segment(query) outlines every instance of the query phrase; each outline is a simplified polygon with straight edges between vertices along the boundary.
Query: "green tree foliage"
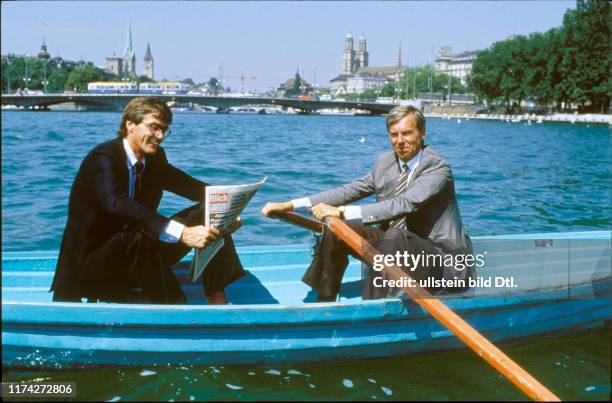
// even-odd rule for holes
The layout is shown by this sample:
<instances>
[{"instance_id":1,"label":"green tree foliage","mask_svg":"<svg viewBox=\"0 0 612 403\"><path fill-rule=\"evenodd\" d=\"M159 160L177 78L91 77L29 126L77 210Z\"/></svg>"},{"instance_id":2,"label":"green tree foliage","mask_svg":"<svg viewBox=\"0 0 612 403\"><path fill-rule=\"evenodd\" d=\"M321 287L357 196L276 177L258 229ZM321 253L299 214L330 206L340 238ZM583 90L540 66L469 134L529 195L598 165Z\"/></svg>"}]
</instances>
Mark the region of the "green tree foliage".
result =
<instances>
[{"instance_id":1,"label":"green tree foliage","mask_svg":"<svg viewBox=\"0 0 612 403\"><path fill-rule=\"evenodd\" d=\"M194 79L188 78L187 78L183 80L182 79L181 83L192 86L194 86L197 84L192 80Z\"/></svg>"},{"instance_id":2,"label":"green tree foliage","mask_svg":"<svg viewBox=\"0 0 612 403\"><path fill-rule=\"evenodd\" d=\"M347 94L343 95L344 99L348 101L359 101L374 102L377 98L377 91L374 89L370 89L361 93Z\"/></svg>"},{"instance_id":3,"label":"green tree foliage","mask_svg":"<svg viewBox=\"0 0 612 403\"><path fill-rule=\"evenodd\" d=\"M561 73L568 82L565 88L570 102L578 104L579 109L605 112L609 105L609 73L608 69L609 47L609 35L610 7L609 2L600 0L578 0L576 10L566 13L563 24L564 33L562 54Z\"/></svg>"},{"instance_id":4,"label":"green tree foliage","mask_svg":"<svg viewBox=\"0 0 612 403\"><path fill-rule=\"evenodd\" d=\"M13 58L7 63L3 63L2 68L2 92L14 92L21 88L25 88L24 80L25 76L25 65L24 58Z\"/></svg>"},{"instance_id":5,"label":"green tree foliage","mask_svg":"<svg viewBox=\"0 0 612 403\"><path fill-rule=\"evenodd\" d=\"M462 94L466 93L467 89L457 77L451 77L447 74L436 71L432 65L424 65L405 69L399 84L400 99L411 99L423 93L442 93L447 98L449 86L450 84L450 89L453 94ZM380 92L380 96L387 97L397 97L398 84L397 81L391 81L384 85Z\"/></svg>"},{"instance_id":6,"label":"green tree foliage","mask_svg":"<svg viewBox=\"0 0 612 403\"><path fill-rule=\"evenodd\" d=\"M285 92L285 96L287 97L292 96L296 96L302 94L302 79L298 71L297 73L296 71L291 88L287 89Z\"/></svg>"},{"instance_id":7,"label":"green tree foliage","mask_svg":"<svg viewBox=\"0 0 612 403\"><path fill-rule=\"evenodd\" d=\"M302 78L298 71L296 73L293 79L289 81L290 88L283 88L285 92L284 91L284 96L288 97L295 96L304 95L308 95L312 91L313 87ZM283 86L287 84L285 83Z\"/></svg>"},{"instance_id":8,"label":"green tree foliage","mask_svg":"<svg viewBox=\"0 0 612 403\"><path fill-rule=\"evenodd\" d=\"M69 74L69 69L54 69L49 76L49 83L47 89L48 92L55 93L59 93L63 92L67 82Z\"/></svg>"},{"instance_id":9,"label":"green tree foliage","mask_svg":"<svg viewBox=\"0 0 612 403\"><path fill-rule=\"evenodd\" d=\"M87 92L87 84L91 82L101 81L105 81L107 77L106 73L102 70L96 67L88 65L84 65L73 69L68 76L65 86L66 91Z\"/></svg>"},{"instance_id":10,"label":"green tree foliage","mask_svg":"<svg viewBox=\"0 0 612 403\"><path fill-rule=\"evenodd\" d=\"M523 36L516 36L511 39L494 43L491 48L478 54L473 66L470 81L470 86L477 95L491 103L504 104L508 109L513 105L520 105L521 101L525 100L528 92L527 83L529 74L528 45L529 40Z\"/></svg>"},{"instance_id":11,"label":"green tree foliage","mask_svg":"<svg viewBox=\"0 0 612 403\"><path fill-rule=\"evenodd\" d=\"M2 67L2 92L15 92L26 88L26 63L27 65L28 90L42 91L45 87L45 80L47 83L47 92L62 92L70 69L66 68L61 69L47 60L30 57L11 57Z\"/></svg>"},{"instance_id":12,"label":"green tree foliage","mask_svg":"<svg viewBox=\"0 0 612 403\"><path fill-rule=\"evenodd\" d=\"M388 82L383 87L380 92L380 96L383 97L395 97L396 95L396 83Z\"/></svg>"},{"instance_id":13,"label":"green tree foliage","mask_svg":"<svg viewBox=\"0 0 612 403\"><path fill-rule=\"evenodd\" d=\"M496 42L488 49L479 53L473 65L469 85L476 95L485 100L491 105L504 105L508 109L519 106L523 100L532 101L544 108L551 105L560 110L577 106L580 111L592 111L607 112L609 105L609 93L610 87L608 75L610 5L607 1L595 0L578 0L576 10L567 10L561 27L552 29L544 33L534 33L528 36L516 36L504 41Z\"/></svg>"},{"instance_id":14,"label":"green tree foliage","mask_svg":"<svg viewBox=\"0 0 612 403\"><path fill-rule=\"evenodd\" d=\"M221 84L219 80L215 77L209 78L208 85L213 95L217 95L221 90Z\"/></svg>"},{"instance_id":15,"label":"green tree foliage","mask_svg":"<svg viewBox=\"0 0 612 403\"><path fill-rule=\"evenodd\" d=\"M154 80L149 77L145 75L141 75L137 77L137 84L139 84L147 82L154 82Z\"/></svg>"}]
</instances>

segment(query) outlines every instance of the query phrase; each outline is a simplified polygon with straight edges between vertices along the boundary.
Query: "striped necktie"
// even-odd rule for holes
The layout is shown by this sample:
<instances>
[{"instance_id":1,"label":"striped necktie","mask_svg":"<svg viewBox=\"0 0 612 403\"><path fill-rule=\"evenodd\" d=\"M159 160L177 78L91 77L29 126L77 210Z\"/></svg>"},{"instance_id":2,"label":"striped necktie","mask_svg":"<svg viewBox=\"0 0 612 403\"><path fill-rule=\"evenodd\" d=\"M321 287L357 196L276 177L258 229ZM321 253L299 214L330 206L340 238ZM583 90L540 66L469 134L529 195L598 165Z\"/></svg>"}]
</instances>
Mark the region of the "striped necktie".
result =
<instances>
[{"instance_id":1,"label":"striped necktie","mask_svg":"<svg viewBox=\"0 0 612 403\"><path fill-rule=\"evenodd\" d=\"M135 165L135 171L134 194L134 200L139 201L141 201L142 189L142 174L144 169L144 165L142 162L138 161Z\"/></svg>"},{"instance_id":2,"label":"striped necktie","mask_svg":"<svg viewBox=\"0 0 612 403\"><path fill-rule=\"evenodd\" d=\"M397 196L404 192L407 186L407 182L409 169L407 163L403 163L403 170L400 175L395 191L394 196ZM401 217L390 222L389 228L406 228L406 216L401 216Z\"/></svg>"}]
</instances>

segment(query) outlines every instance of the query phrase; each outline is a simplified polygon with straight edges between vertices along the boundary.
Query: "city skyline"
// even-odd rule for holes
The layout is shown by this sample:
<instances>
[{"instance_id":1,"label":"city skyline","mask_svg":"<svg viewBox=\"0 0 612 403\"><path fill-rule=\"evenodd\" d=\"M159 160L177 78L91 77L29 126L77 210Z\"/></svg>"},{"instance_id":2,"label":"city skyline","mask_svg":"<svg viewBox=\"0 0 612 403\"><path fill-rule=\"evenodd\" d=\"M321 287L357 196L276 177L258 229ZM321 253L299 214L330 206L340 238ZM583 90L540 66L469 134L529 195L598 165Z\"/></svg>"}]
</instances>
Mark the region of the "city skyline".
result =
<instances>
[{"instance_id":1,"label":"city skyline","mask_svg":"<svg viewBox=\"0 0 612 403\"><path fill-rule=\"evenodd\" d=\"M225 83L235 89L240 87L240 74L257 77L245 82L245 89L263 92L278 86L293 75L298 67L306 80L312 83L316 72L316 85L327 87L330 80L342 71L342 53L346 34L350 32L355 37L366 36L371 66L391 66L397 64L398 44L402 42L402 64L411 66L429 63L442 46L451 46L456 52L483 49L512 35L524 35L560 26L565 10L576 7L574 1L549 2L341 2L226 2L170 3L166 2L138 3L2 2L2 53L37 55L44 36L50 55L75 60L83 59L104 68L106 57L124 54L127 25L131 21L138 74L143 74L142 63L148 42L155 58L155 78L178 79L190 78L199 83L218 76L219 64L223 64Z\"/></svg>"}]
</instances>

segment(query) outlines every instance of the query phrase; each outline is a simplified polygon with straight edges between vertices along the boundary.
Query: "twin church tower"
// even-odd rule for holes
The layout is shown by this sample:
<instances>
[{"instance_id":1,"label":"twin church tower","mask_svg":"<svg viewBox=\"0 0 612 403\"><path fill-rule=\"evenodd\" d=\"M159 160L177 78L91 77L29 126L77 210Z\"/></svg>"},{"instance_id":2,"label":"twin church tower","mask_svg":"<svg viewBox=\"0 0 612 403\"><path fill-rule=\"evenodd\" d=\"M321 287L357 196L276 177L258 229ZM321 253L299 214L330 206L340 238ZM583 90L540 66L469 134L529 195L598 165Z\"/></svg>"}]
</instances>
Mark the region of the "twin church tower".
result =
<instances>
[{"instance_id":1,"label":"twin church tower","mask_svg":"<svg viewBox=\"0 0 612 403\"><path fill-rule=\"evenodd\" d=\"M363 35L361 35L358 44L357 53L353 48L353 37L351 33L348 33L345 42L345 47L342 60L342 74L350 75L356 72L360 68L369 66L369 55L366 48L366 41Z\"/></svg>"},{"instance_id":2,"label":"twin church tower","mask_svg":"<svg viewBox=\"0 0 612 403\"><path fill-rule=\"evenodd\" d=\"M107 70L123 79L135 79L138 75L136 72L136 58L133 45L131 26L131 22L128 22L128 26L126 48L122 57L114 57L116 56L106 58ZM147 47L143 61L143 74L153 80L154 78L154 62L149 43L147 43Z\"/></svg>"}]
</instances>

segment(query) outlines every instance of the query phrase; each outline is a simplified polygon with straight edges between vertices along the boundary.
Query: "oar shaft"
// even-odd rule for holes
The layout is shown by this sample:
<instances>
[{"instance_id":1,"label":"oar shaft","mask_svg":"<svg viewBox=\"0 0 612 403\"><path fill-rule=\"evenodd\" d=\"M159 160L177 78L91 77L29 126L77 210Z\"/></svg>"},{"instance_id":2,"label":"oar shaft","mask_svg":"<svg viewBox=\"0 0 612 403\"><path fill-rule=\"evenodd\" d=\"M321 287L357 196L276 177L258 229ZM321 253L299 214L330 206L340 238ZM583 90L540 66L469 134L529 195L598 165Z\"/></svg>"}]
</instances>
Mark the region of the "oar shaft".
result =
<instances>
[{"instance_id":1,"label":"oar shaft","mask_svg":"<svg viewBox=\"0 0 612 403\"><path fill-rule=\"evenodd\" d=\"M403 291L407 293L411 298L451 331L479 355L532 399L538 401L560 401L560 399L517 364L444 304L425 289L417 285L416 287L402 287ZM354 251L360 256L365 263L372 267L374 261L374 256L380 253L374 247L340 219L333 217L328 217L325 221L330 229ZM389 279L397 280L408 275L396 266L387 266L383 269Z\"/></svg>"},{"instance_id":2,"label":"oar shaft","mask_svg":"<svg viewBox=\"0 0 612 403\"><path fill-rule=\"evenodd\" d=\"M309 218L290 211L283 214L279 214L277 217L283 220L306 229L317 232L322 232L323 230L324 224L320 221Z\"/></svg>"}]
</instances>

